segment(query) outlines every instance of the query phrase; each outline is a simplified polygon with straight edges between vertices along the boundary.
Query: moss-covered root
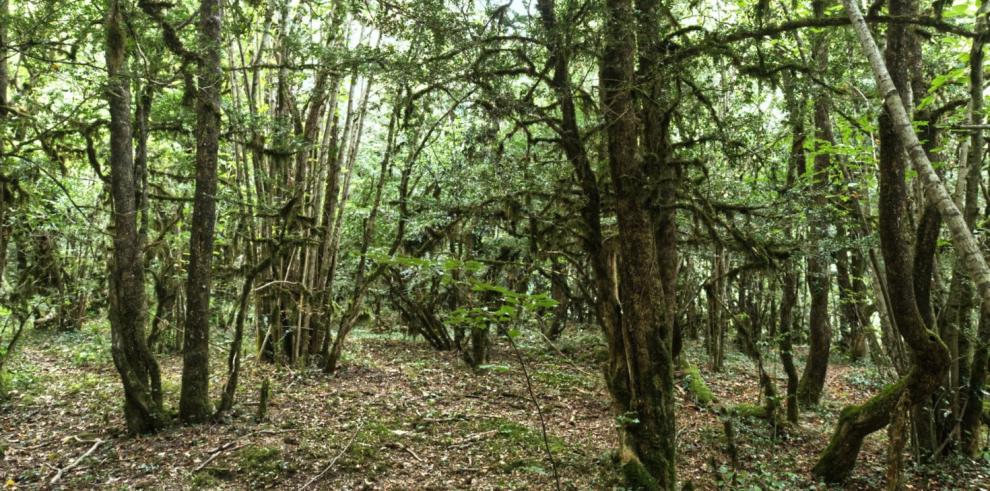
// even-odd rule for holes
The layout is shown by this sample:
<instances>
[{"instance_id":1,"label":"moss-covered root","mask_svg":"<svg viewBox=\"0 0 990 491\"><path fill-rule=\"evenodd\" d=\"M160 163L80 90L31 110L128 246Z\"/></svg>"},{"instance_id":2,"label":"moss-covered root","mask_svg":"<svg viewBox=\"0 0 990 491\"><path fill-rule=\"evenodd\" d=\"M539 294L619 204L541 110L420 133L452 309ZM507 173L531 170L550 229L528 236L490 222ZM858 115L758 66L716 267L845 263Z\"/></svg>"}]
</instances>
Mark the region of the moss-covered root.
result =
<instances>
[{"instance_id":1,"label":"moss-covered root","mask_svg":"<svg viewBox=\"0 0 990 491\"><path fill-rule=\"evenodd\" d=\"M701 376L700 370L685 359L682 363L682 369L684 373L684 377L686 388L692 395L700 406L706 407L716 402L716 398Z\"/></svg>"},{"instance_id":2,"label":"moss-covered root","mask_svg":"<svg viewBox=\"0 0 990 491\"><path fill-rule=\"evenodd\" d=\"M853 469L863 442L866 436L881 429L889 423L891 415L902 393L907 385L908 378L906 377L893 384L887 386L878 394L860 406L848 406L842 410L836 429L828 446L819 457L818 461L812 470L814 476L828 483L839 483L848 478Z\"/></svg>"},{"instance_id":3,"label":"moss-covered root","mask_svg":"<svg viewBox=\"0 0 990 491\"><path fill-rule=\"evenodd\" d=\"M729 414L734 416L747 418L768 419L769 417L769 412L766 406L755 405L753 404L742 403L729 407L728 410Z\"/></svg>"},{"instance_id":4,"label":"moss-covered root","mask_svg":"<svg viewBox=\"0 0 990 491\"><path fill-rule=\"evenodd\" d=\"M632 450L624 446L619 450L619 463L626 487L632 490L655 491L665 491L661 485L650 473L642 462L635 454Z\"/></svg>"}]
</instances>

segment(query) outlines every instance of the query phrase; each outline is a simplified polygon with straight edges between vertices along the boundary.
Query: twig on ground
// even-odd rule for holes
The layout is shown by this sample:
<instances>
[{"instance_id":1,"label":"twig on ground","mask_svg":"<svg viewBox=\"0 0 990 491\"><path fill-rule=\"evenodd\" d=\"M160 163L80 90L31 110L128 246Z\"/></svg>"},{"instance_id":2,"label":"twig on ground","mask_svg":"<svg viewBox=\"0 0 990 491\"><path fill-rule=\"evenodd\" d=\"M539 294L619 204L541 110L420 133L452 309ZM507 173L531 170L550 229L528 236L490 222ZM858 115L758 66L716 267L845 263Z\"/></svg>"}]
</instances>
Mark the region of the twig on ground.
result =
<instances>
[{"instance_id":1,"label":"twig on ground","mask_svg":"<svg viewBox=\"0 0 990 491\"><path fill-rule=\"evenodd\" d=\"M98 438L88 450L65 467L58 470L55 476L50 481L50 485L54 485L61 479L63 475L79 465L85 458L89 456L99 447L107 441Z\"/></svg>"},{"instance_id":2,"label":"twig on ground","mask_svg":"<svg viewBox=\"0 0 990 491\"><path fill-rule=\"evenodd\" d=\"M336 463L351 446L360 432L364 428L362 423L353 434L345 446L341 450L319 474L315 476L298 489L300 491L304 490L320 479L333 468Z\"/></svg>"},{"instance_id":3,"label":"twig on ground","mask_svg":"<svg viewBox=\"0 0 990 491\"><path fill-rule=\"evenodd\" d=\"M473 434L452 443L450 445L451 448L458 447L487 437L496 434L499 430L491 430L484 432Z\"/></svg>"},{"instance_id":4,"label":"twig on ground","mask_svg":"<svg viewBox=\"0 0 990 491\"><path fill-rule=\"evenodd\" d=\"M231 441L221 445L209 453L211 455L191 472L195 473L201 470L207 465L218 457L219 455L228 450L236 450L242 448L248 444L235 445L236 442L256 435L266 435L293 432L297 430L293 429L273 430L268 429L264 429L251 432L238 437Z\"/></svg>"},{"instance_id":5,"label":"twig on ground","mask_svg":"<svg viewBox=\"0 0 990 491\"><path fill-rule=\"evenodd\" d=\"M552 469L557 491L562 489L556 461L551 450L547 433L547 427L544 415L542 409L536 396L528 370L522 355L511 336L506 336L512 348L516 355L524 374L527 387L530 397L537 411L541 425L544 447Z\"/></svg>"},{"instance_id":6,"label":"twig on ground","mask_svg":"<svg viewBox=\"0 0 990 491\"><path fill-rule=\"evenodd\" d=\"M214 460L225 451L230 450L236 450L242 448L248 444L233 445L237 441L232 441L225 444L213 451L211 455L199 465L193 469L192 473L198 472L204 468L210 463Z\"/></svg>"},{"instance_id":7,"label":"twig on ground","mask_svg":"<svg viewBox=\"0 0 990 491\"><path fill-rule=\"evenodd\" d=\"M394 446L394 447L404 451L410 455L416 460L421 463L426 462L422 458L411 449L407 446L399 442L393 442L389 445Z\"/></svg>"}]
</instances>

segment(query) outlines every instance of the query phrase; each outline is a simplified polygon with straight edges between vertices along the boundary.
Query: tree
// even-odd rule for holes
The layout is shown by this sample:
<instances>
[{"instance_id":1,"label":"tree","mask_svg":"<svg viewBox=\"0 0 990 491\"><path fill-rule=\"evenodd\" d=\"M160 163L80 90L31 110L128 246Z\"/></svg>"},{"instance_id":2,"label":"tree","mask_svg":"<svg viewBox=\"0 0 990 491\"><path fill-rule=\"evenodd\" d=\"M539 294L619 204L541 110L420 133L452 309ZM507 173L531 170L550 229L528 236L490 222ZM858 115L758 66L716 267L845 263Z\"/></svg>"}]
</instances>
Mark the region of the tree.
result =
<instances>
[{"instance_id":1,"label":"tree","mask_svg":"<svg viewBox=\"0 0 990 491\"><path fill-rule=\"evenodd\" d=\"M979 248L963 217L935 172L910 122L903 94L910 93L905 76L911 72L906 66L920 51L908 26L892 25L885 62L855 1L845 0L845 6L863 50L869 60L885 103L886 117L882 122L886 129L882 132L880 233L896 325L912 351L914 363L910 373L861 406L845 408L831 443L815 464L814 473L828 481L841 481L849 475L864 437L887 424L900 398L906 396L912 405L920 404L931 395L949 364L948 350L935 333L926 326L916 302L911 254L904 236L903 217L906 205L905 162L901 156L906 153L922 180L927 201L937 208L950 231L953 242L986 305L990 297L990 272ZM912 15L918 7L913 1L891 0L891 13L895 15ZM899 78L895 80L887 70L890 65Z\"/></svg>"},{"instance_id":2,"label":"tree","mask_svg":"<svg viewBox=\"0 0 990 491\"><path fill-rule=\"evenodd\" d=\"M137 225L136 190L131 124L131 107L130 78L127 71L128 41L124 27L124 12L118 0L109 0L106 21L106 62L108 79L106 92L110 108L110 168L113 205L114 237L109 281L112 352L115 365L123 383L125 400L124 411L128 429L132 433L149 433L160 429L165 423L162 407L161 379L158 364L148 348L145 336L147 313L144 285L144 268Z\"/></svg>"},{"instance_id":3,"label":"tree","mask_svg":"<svg viewBox=\"0 0 990 491\"><path fill-rule=\"evenodd\" d=\"M827 147L834 144L830 111L831 102L827 92L819 89L814 101L813 117L815 132L815 154L812 175L814 197L813 202L817 207L809 236L817 245L808 258L808 286L810 294L810 342L808 358L797 391L797 398L802 405L809 406L818 404L824 388L831 342L831 328L829 324L828 310L830 283L830 262L824 246L828 238L828 220L823 215L829 212L827 196L831 158ZM820 67L828 67L828 40L823 32L815 38L813 49L813 61ZM815 0L813 4L814 15L819 18L824 17L827 1Z\"/></svg>"},{"instance_id":4,"label":"tree","mask_svg":"<svg viewBox=\"0 0 990 491\"><path fill-rule=\"evenodd\" d=\"M197 116L196 133L196 182L189 251L190 255L186 285L187 301L183 357L183 371L180 404L180 418L189 423L203 422L210 416L209 389L209 352L210 298L212 275L212 260L216 218L217 171L221 112L220 99L222 76L220 65L221 35L221 6L218 0L201 0L200 5L198 27L200 52L196 109Z\"/></svg>"},{"instance_id":5,"label":"tree","mask_svg":"<svg viewBox=\"0 0 990 491\"><path fill-rule=\"evenodd\" d=\"M638 86L635 62L637 50L637 33L658 29L658 2L638 2L635 7L631 0L611 0L606 4L605 43L601 65L602 101L605 115L609 169L615 191L615 203L620 241L618 278L622 311L619 323L612 332L605 332L609 342L609 365L607 382L620 423L620 458L628 485L650 489L672 489L676 486L675 459L675 420L673 398L672 324L657 245L657 226L648 210L653 204L644 199L652 194L645 188L648 178L643 153L662 164L663 155L656 154L659 148L640 149L638 127L664 123L660 121L639 121L640 117L661 117L655 110L637 112L633 88ZM653 63L641 63L640 68L650 80L661 75ZM649 57L651 35L640 39L641 56ZM653 89L651 95L660 95Z\"/></svg>"}]
</instances>

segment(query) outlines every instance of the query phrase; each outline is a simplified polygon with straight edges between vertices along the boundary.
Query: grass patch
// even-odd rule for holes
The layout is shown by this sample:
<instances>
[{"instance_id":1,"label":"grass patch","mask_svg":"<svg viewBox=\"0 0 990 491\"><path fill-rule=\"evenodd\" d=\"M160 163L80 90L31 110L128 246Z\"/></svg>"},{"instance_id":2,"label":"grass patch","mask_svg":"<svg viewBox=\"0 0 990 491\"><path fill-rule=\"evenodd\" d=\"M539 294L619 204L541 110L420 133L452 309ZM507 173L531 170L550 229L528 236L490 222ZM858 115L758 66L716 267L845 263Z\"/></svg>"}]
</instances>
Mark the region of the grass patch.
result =
<instances>
[{"instance_id":1,"label":"grass patch","mask_svg":"<svg viewBox=\"0 0 990 491\"><path fill-rule=\"evenodd\" d=\"M113 364L110 348L109 324L105 321L97 321L85 324L79 331L69 331L60 333L51 341L57 345L57 351L75 367L101 367Z\"/></svg>"},{"instance_id":2,"label":"grass patch","mask_svg":"<svg viewBox=\"0 0 990 491\"><path fill-rule=\"evenodd\" d=\"M379 472L389 469L389 464L387 460L382 458L382 448L396 436L391 431L400 425L396 423L378 416L372 416L371 420L366 421L358 432L346 453L347 461L338 464L342 467L348 467L352 469L360 469L364 472ZM341 443L347 443L345 435L341 434L340 438L345 438Z\"/></svg>"},{"instance_id":3,"label":"grass patch","mask_svg":"<svg viewBox=\"0 0 990 491\"><path fill-rule=\"evenodd\" d=\"M587 389L593 389L595 385L593 381L589 381L586 377L579 375L556 370L541 370L533 372L532 376L535 380L553 387L562 388L579 387Z\"/></svg>"},{"instance_id":4,"label":"grass patch","mask_svg":"<svg viewBox=\"0 0 990 491\"><path fill-rule=\"evenodd\" d=\"M293 474L295 470L283 457L281 448L272 446L252 446L243 447L236 455L237 467L239 475L238 479L246 481L253 486L264 486L276 484L284 474Z\"/></svg>"}]
</instances>

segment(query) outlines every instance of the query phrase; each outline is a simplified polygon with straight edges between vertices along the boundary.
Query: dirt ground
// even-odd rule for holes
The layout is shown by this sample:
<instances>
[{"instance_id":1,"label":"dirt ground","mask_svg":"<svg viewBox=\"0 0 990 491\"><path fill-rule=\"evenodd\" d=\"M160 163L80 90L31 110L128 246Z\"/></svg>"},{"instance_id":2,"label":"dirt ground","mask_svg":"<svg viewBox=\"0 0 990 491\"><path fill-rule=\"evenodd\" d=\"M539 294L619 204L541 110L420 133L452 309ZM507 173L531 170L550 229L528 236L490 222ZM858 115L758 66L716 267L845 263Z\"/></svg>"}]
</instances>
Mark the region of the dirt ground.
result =
<instances>
[{"instance_id":1,"label":"dirt ground","mask_svg":"<svg viewBox=\"0 0 990 491\"><path fill-rule=\"evenodd\" d=\"M0 480L9 489L302 489L555 489L555 468L563 489L614 489L620 484L612 461L615 436L607 395L597 365L604 352L597 332L570 332L557 344L564 357L537 339L521 339L521 351L545 420L553 463L548 459L539 415L528 392L524 371L505 342L497 342L491 366L479 374L468 369L455 353L437 353L419 340L371 332L355 333L339 375L330 378L317 371L273 367L247 357L238 398L238 409L226 422L189 428L176 424L153 436L127 437L120 412L121 389L110 359L106 323L90 323L79 333L30 332L4 378L10 394L0 405ZM803 413L800 426L776 440L766 421L740 418L736 422L740 467L733 470L726 453L723 426L717 415L697 405L678 374L678 479L691 480L697 489L825 489L810 480L809 469L826 443L841 406L866 399L884 382L872 367L848 365L838 360L830 367L825 401L818 410ZM706 371L703 352L690 349L687 353L717 397L725 403L759 403L754 365L740 355L732 354L722 375ZM909 489L990 489L990 462L950 462L929 468L909 466ZM882 485L886 436L881 432L868 438L853 478L844 489L875 489ZM175 354L161 354L160 358L169 408L177 405L180 358ZM267 419L254 421L263 379L270 379L271 395ZM224 357L216 355L212 391L220 390ZM783 371L770 367L782 385ZM226 352L219 340L214 353Z\"/></svg>"}]
</instances>

